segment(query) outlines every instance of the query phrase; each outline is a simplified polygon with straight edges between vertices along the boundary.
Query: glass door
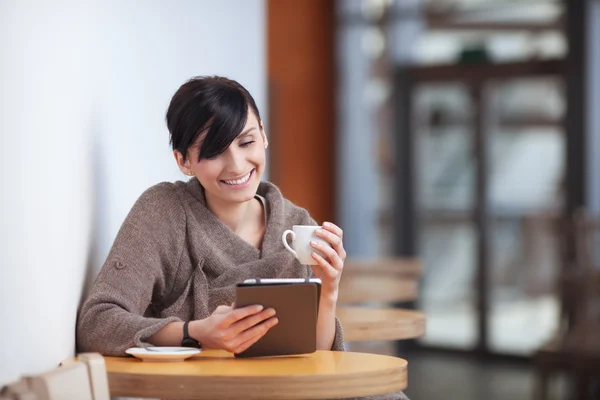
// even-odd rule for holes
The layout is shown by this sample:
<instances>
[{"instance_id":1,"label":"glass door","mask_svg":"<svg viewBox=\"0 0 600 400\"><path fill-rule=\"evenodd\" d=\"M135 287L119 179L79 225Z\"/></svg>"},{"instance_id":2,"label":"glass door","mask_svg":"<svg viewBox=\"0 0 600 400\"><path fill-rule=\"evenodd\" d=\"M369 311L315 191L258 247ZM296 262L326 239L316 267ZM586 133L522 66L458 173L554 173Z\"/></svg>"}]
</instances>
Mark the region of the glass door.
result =
<instances>
[{"instance_id":1,"label":"glass door","mask_svg":"<svg viewBox=\"0 0 600 400\"><path fill-rule=\"evenodd\" d=\"M419 306L428 315L428 330L421 343L430 346L529 356L545 341L558 323L558 304L553 285L557 273L559 260L555 221L563 207L563 192L565 141L563 125L564 103L561 78L551 75L470 81L466 79L417 83L413 86L411 104L411 133L415 147L416 181L415 185L418 220L419 253L423 260L424 268Z\"/></svg>"}]
</instances>

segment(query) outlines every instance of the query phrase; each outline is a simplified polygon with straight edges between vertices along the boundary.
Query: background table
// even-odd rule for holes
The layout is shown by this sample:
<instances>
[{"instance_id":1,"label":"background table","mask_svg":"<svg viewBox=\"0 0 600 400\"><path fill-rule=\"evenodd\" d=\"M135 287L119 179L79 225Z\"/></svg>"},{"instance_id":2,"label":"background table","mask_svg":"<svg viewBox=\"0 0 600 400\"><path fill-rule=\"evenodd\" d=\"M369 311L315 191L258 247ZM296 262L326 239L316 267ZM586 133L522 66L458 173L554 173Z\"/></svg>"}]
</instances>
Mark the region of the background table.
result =
<instances>
[{"instance_id":1,"label":"background table","mask_svg":"<svg viewBox=\"0 0 600 400\"><path fill-rule=\"evenodd\" d=\"M338 304L356 304L369 302L384 303L404 302L413 300L417 298L419 285L418 278L399 275L371 274L365 273L347 273L344 269L339 286L339 293Z\"/></svg>"},{"instance_id":2,"label":"background table","mask_svg":"<svg viewBox=\"0 0 600 400\"><path fill-rule=\"evenodd\" d=\"M347 307L345 306L339 306L336 313L343 327L344 335L344 340L348 342L390 340L400 340L416 338L422 336L425 332L426 319L424 314L418 311L392 308Z\"/></svg>"},{"instance_id":3,"label":"background table","mask_svg":"<svg viewBox=\"0 0 600 400\"><path fill-rule=\"evenodd\" d=\"M197 356L182 362L166 363L143 362L137 359L128 357L105 357L111 396L121 396L181 399L315 399L347 398L389 393L405 389L407 385L407 362L400 358L371 354L344 352L318 351L312 354L295 356L245 359L235 359L231 353L215 350L204 350Z\"/></svg>"}]
</instances>

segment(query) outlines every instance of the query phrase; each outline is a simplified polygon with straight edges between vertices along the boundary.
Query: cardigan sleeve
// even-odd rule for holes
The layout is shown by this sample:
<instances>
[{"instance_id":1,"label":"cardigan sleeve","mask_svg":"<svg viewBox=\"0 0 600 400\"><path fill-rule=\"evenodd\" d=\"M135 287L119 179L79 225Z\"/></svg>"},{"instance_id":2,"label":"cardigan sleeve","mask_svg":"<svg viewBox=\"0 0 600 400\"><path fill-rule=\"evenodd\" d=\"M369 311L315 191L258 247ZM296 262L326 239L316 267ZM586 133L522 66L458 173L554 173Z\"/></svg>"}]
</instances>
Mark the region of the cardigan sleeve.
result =
<instances>
[{"instance_id":1,"label":"cardigan sleeve","mask_svg":"<svg viewBox=\"0 0 600 400\"><path fill-rule=\"evenodd\" d=\"M148 345L147 339L170 322L180 320L176 317L162 318L149 318L144 315L153 302L160 302L161 298L166 295L177 269L184 243L186 219L184 210L172 184L165 183L154 186L143 193L133 207L122 225L106 260L91 289L90 293L79 314L77 325L77 341L78 351L93 351L108 355L124 355L127 348Z\"/></svg>"}]
</instances>

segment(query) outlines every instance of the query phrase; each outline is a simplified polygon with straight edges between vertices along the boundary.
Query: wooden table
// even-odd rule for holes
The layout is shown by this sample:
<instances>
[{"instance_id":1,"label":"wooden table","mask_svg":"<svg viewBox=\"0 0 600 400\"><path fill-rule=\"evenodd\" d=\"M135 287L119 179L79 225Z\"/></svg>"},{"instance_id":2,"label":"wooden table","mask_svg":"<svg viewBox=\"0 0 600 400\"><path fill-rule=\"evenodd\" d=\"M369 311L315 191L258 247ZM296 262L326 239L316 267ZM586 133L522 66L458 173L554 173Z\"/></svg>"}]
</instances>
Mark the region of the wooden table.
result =
<instances>
[{"instance_id":1,"label":"wooden table","mask_svg":"<svg viewBox=\"0 0 600 400\"><path fill-rule=\"evenodd\" d=\"M204 350L197 356L182 362L170 363L153 363L127 357L105 357L111 396L144 397L170 399L318 399L346 398L391 393L405 389L407 385L407 362L399 358L379 355L347 352L320 351L307 355L269 358L235 359L231 353L215 350Z\"/></svg>"},{"instance_id":2,"label":"wooden table","mask_svg":"<svg viewBox=\"0 0 600 400\"><path fill-rule=\"evenodd\" d=\"M424 314L418 311L392 308L345 307L339 306L336 313L343 327L345 341L351 342L364 341L395 340L399 340L416 338L422 336L425 332L426 319Z\"/></svg>"}]
</instances>

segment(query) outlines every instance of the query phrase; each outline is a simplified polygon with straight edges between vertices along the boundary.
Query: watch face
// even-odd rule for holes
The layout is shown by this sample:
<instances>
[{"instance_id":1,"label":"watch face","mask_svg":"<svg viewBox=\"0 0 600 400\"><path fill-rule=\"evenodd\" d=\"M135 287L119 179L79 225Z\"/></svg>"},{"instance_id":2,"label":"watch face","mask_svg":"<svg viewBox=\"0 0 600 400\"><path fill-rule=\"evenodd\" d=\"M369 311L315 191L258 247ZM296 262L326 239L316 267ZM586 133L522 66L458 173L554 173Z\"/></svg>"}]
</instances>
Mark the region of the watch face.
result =
<instances>
[{"instance_id":1,"label":"watch face","mask_svg":"<svg viewBox=\"0 0 600 400\"><path fill-rule=\"evenodd\" d=\"M184 347L191 347L200 348L200 346L199 342L192 338L187 337L189 338L183 338L181 345Z\"/></svg>"}]
</instances>

